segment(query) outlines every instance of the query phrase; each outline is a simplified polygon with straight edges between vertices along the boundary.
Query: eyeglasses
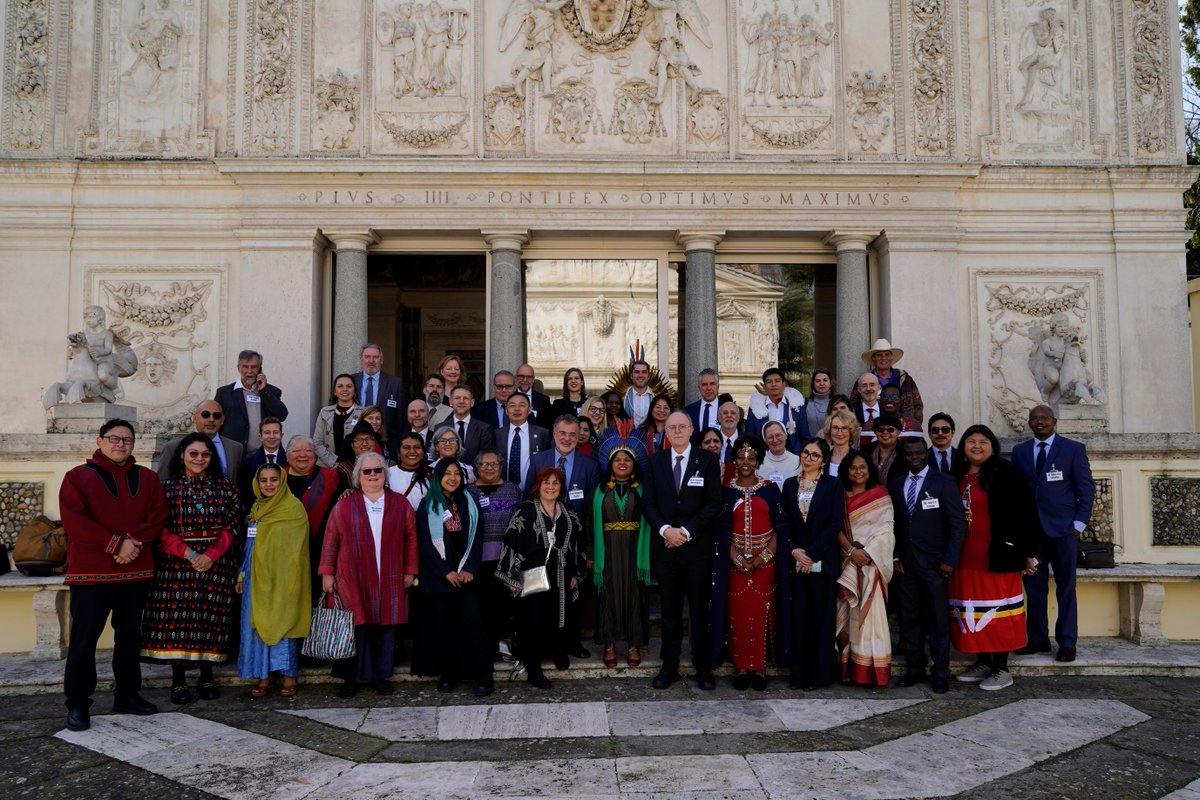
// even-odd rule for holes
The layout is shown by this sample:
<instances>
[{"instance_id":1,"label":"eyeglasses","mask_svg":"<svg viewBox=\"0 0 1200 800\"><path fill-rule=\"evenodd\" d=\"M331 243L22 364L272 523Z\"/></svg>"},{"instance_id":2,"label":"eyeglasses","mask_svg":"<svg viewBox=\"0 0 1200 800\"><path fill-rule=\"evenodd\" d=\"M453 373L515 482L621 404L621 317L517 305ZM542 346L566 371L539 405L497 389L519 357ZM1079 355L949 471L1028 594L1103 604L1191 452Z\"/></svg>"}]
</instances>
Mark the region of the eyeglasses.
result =
<instances>
[{"instance_id":1,"label":"eyeglasses","mask_svg":"<svg viewBox=\"0 0 1200 800\"><path fill-rule=\"evenodd\" d=\"M199 451L188 451L184 454L190 458L203 460L207 460L212 457L212 453L205 451L197 452Z\"/></svg>"},{"instance_id":2,"label":"eyeglasses","mask_svg":"<svg viewBox=\"0 0 1200 800\"><path fill-rule=\"evenodd\" d=\"M803 451L798 455L802 459L806 459L811 460L816 459L820 459L824 456L819 452L809 451Z\"/></svg>"},{"instance_id":3,"label":"eyeglasses","mask_svg":"<svg viewBox=\"0 0 1200 800\"><path fill-rule=\"evenodd\" d=\"M494 388L504 390L510 390L515 388L515 384L511 383L504 384L494 383Z\"/></svg>"},{"instance_id":4,"label":"eyeglasses","mask_svg":"<svg viewBox=\"0 0 1200 800\"><path fill-rule=\"evenodd\" d=\"M449 444L453 444L457 445L458 443L456 439L442 438L444 439L438 439L436 443L439 445Z\"/></svg>"},{"instance_id":5,"label":"eyeglasses","mask_svg":"<svg viewBox=\"0 0 1200 800\"><path fill-rule=\"evenodd\" d=\"M897 428L890 426L883 426L881 427L876 427L873 429L875 433L897 433Z\"/></svg>"},{"instance_id":6,"label":"eyeglasses","mask_svg":"<svg viewBox=\"0 0 1200 800\"><path fill-rule=\"evenodd\" d=\"M674 425L669 425L664 427L669 432L683 432L689 430L692 426L689 424L678 424Z\"/></svg>"},{"instance_id":7,"label":"eyeglasses","mask_svg":"<svg viewBox=\"0 0 1200 800\"><path fill-rule=\"evenodd\" d=\"M219 420L223 419L223 412L218 411L212 412L205 410L200 412L201 418L206 419L210 419Z\"/></svg>"},{"instance_id":8,"label":"eyeglasses","mask_svg":"<svg viewBox=\"0 0 1200 800\"><path fill-rule=\"evenodd\" d=\"M480 470L487 469L499 469L500 465L499 462L485 461L486 462L481 462L477 465Z\"/></svg>"},{"instance_id":9,"label":"eyeglasses","mask_svg":"<svg viewBox=\"0 0 1200 800\"><path fill-rule=\"evenodd\" d=\"M952 428L945 426L934 426L929 429L931 434L947 434L952 432Z\"/></svg>"},{"instance_id":10,"label":"eyeglasses","mask_svg":"<svg viewBox=\"0 0 1200 800\"><path fill-rule=\"evenodd\" d=\"M123 437L111 435L100 437L110 444L116 446L132 446L134 443L134 438L130 437Z\"/></svg>"},{"instance_id":11,"label":"eyeglasses","mask_svg":"<svg viewBox=\"0 0 1200 800\"><path fill-rule=\"evenodd\" d=\"M535 375L529 375L517 373L516 378L519 379L525 379L530 380L534 379Z\"/></svg>"},{"instance_id":12,"label":"eyeglasses","mask_svg":"<svg viewBox=\"0 0 1200 800\"><path fill-rule=\"evenodd\" d=\"M360 474L367 475L376 475L380 474L384 472L384 467L373 467L367 468L365 467L360 470Z\"/></svg>"}]
</instances>

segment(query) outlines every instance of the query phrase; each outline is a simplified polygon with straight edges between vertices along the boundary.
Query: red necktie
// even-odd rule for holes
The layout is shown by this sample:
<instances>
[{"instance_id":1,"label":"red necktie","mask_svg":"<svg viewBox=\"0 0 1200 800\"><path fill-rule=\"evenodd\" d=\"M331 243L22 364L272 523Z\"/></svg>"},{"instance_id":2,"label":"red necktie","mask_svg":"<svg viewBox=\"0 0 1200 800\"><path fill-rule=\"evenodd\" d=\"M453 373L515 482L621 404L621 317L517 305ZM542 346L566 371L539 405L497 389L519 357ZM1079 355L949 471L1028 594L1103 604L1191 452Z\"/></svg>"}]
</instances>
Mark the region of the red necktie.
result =
<instances>
[{"instance_id":1,"label":"red necktie","mask_svg":"<svg viewBox=\"0 0 1200 800\"><path fill-rule=\"evenodd\" d=\"M267 463L272 464L274 464L276 456L273 454L268 454L267 457Z\"/></svg>"},{"instance_id":2,"label":"red necktie","mask_svg":"<svg viewBox=\"0 0 1200 800\"><path fill-rule=\"evenodd\" d=\"M947 458L946 451L940 451L940 459L941 461L940 468L943 473L949 473L950 471Z\"/></svg>"}]
</instances>

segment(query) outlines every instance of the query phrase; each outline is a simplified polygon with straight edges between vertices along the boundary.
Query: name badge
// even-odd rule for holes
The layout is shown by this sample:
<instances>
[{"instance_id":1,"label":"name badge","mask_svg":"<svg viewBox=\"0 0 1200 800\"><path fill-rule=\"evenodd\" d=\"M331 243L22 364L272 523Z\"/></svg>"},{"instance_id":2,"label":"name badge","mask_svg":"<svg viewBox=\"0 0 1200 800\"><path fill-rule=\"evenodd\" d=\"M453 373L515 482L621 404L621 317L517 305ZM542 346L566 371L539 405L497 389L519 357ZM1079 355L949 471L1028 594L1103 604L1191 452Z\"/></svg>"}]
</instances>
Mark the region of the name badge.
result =
<instances>
[{"instance_id":1,"label":"name badge","mask_svg":"<svg viewBox=\"0 0 1200 800\"><path fill-rule=\"evenodd\" d=\"M490 496L486 495L481 495L479 498L479 503L482 508L488 508L490 505Z\"/></svg>"},{"instance_id":2,"label":"name badge","mask_svg":"<svg viewBox=\"0 0 1200 800\"><path fill-rule=\"evenodd\" d=\"M389 398L386 402L387 407L392 408L397 408L397 402L394 398Z\"/></svg>"},{"instance_id":3,"label":"name badge","mask_svg":"<svg viewBox=\"0 0 1200 800\"><path fill-rule=\"evenodd\" d=\"M1057 482L1063 480L1063 472L1059 470L1053 470L1046 473L1046 478L1047 482Z\"/></svg>"},{"instance_id":4,"label":"name badge","mask_svg":"<svg viewBox=\"0 0 1200 800\"><path fill-rule=\"evenodd\" d=\"M245 393L245 402L252 404L260 404L261 400L260 396L253 394Z\"/></svg>"},{"instance_id":5,"label":"name badge","mask_svg":"<svg viewBox=\"0 0 1200 800\"><path fill-rule=\"evenodd\" d=\"M813 499L814 492L810 491L803 491L798 494L798 502L804 502L811 503L812 497Z\"/></svg>"},{"instance_id":6,"label":"name badge","mask_svg":"<svg viewBox=\"0 0 1200 800\"><path fill-rule=\"evenodd\" d=\"M247 526L246 532L247 538L255 538L257 534L257 522L250 522Z\"/></svg>"},{"instance_id":7,"label":"name badge","mask_svg":"<svg viewBox=\"0 0 1200 800\"><path fill-rule=\"evenodd\" d=\"M695 475L687 480L687 486L692 487L704 487L704 482L703 477L699 475Z\"/></svg>"},{"instance_id":8,"label":"name badge","mask_svg":"<svg viewBox=\"0 0 1200 800\"><path fill-rule=\"evenodd\" d=\"M777 484L782 484L784 481L784 476L781 474L772 474L768 476L768 480Z\"/></svg>"},{"instance_id":9,"label":"name badge","mask_svg":"<svg viewBox=\"0 0 1200 800\"><path fill-rule=\"evenodd\" d=\"M442 514L442 519L444 523L452 519L453 514L449 509L445 509Z\"/></svg>"},{"instance_id":10,"label":"name badge","mask_svg":"<svg viewBox=\"0 0 1200 800\"><path fill-rule=\"evenodd\" d=\"M572 501L584 500L584 494L583 490L577 487L571 488L568 493L568 499Z\"/></svg>"},{"instance_id":11,"label":"name badge","mask_svg":"<svg viewBox=\"0 0 1200 800\"><path fill-rule=\"evenodd\" d=\"M931 510L940 508L940 504L938 498L928 497L922 500L921 504L922 510Z\"/></svg>"}]
</instances>

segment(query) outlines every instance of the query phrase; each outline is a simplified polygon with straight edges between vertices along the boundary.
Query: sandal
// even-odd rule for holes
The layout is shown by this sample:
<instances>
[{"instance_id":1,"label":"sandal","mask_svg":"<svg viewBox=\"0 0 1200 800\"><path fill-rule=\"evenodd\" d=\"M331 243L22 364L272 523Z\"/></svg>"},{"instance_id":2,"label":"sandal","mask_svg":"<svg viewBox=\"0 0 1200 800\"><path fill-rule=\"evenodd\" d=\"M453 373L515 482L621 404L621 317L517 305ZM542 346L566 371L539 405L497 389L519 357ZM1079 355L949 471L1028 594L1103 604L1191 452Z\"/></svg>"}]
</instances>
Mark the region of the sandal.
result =
<instances>
[{"instance_id":1,"label":"sandal","mask_svg":"<svg viewBox=\"0 0 1200 800\"><path fill-rule=\"evenodd\" d=\"M628 651L627 658L627 664L631 667L638 667L641 663L640 651L638 647L631 646Z\"/></svg>"},{"instance_id":2,"label":"sandal","mask_svg":"<svg viewBox=\"0 0 1200 800\"><path fill-rule=\"evenodd\" d=\"M617 658L614 644L609 644L604 647L603 662L606 667L611 668L615 667L617 664Z\"/></svg>"},{"instance_id":3,"label":"sandal","mask_svg":"<svg viewBox=\"0 0 1200 800\"><path fill-rule=\"evenodd\" d=\"M280 697L287 698L294 697L298 691L298 683L294 681L291 683L283 683L279 691Z\"/></svg>"},{"instance_id":4,"label":"sandal","mask_svg":"<svg viewBox=\"0 0 1200 800\"><path fill-rule=\"evenodd\" d=\"M249 689L251 698L261 698L266 696L270 692L271 684L267 681L263 681Z\"/></svg>"}]
</instances>

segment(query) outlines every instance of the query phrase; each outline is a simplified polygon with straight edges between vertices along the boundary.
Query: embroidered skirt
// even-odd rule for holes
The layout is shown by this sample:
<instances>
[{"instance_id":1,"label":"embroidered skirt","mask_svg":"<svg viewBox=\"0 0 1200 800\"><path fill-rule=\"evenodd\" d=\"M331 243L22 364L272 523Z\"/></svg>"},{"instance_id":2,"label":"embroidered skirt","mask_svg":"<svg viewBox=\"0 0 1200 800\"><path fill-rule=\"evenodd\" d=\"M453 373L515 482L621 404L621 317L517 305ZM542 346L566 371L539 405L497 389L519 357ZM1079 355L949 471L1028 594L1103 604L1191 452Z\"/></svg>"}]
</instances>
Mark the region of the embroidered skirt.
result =
<instances>
[{"instance_id":1,"label":"embroidered skirt","mask_svg":"<svg viewBox=\"0 0 1200 800\"><path fill-rule=\"evenodd\" d=\"M234 608L237 565L232 554L227 552L206 572L197 572L186 559L160 554L156 562L156 578L146 603L142 628L143 634L141 655L143 660L162 663L187 662L225 663L233 654ZM201 554L215 539L187 539L187 544Z\"/></svg>"}]
</instances>

